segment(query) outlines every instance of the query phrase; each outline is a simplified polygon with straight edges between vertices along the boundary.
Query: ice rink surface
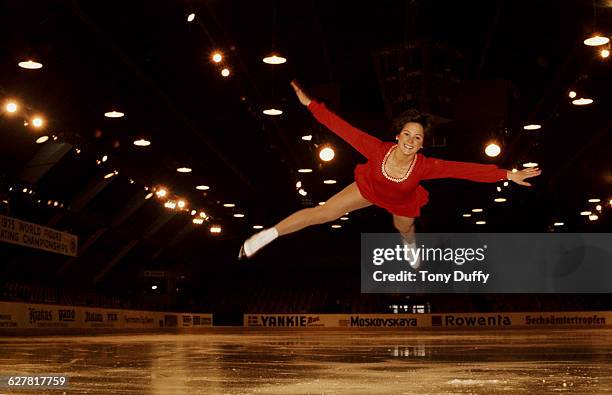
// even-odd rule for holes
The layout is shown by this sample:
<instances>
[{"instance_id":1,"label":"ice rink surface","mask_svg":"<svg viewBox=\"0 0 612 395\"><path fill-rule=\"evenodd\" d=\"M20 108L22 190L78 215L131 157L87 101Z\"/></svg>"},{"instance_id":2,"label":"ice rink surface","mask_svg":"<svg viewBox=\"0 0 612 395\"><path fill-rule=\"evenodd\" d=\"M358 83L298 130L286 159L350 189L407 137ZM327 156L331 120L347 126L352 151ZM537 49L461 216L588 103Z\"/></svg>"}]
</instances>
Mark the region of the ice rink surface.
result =
<instances>
[{"instance_id":1,"label":"ice rink surface","mask_svg":"<svg viewBox=\"0 0 612 395\"><path fill-rule=\"evenodd\" d=\"M70 382L66 394L411 394L570 393L589 394L612 393L612 330L509 330L485 331L471 330L447 332L435 331L403 332L384 330L266 330L213 329L196 334L139 334L121 335L25 337L0 338L0 375L68 375ZM50 390L16 390L0 388L0 393L63 393Z\"/></svg>"}]
</instances>

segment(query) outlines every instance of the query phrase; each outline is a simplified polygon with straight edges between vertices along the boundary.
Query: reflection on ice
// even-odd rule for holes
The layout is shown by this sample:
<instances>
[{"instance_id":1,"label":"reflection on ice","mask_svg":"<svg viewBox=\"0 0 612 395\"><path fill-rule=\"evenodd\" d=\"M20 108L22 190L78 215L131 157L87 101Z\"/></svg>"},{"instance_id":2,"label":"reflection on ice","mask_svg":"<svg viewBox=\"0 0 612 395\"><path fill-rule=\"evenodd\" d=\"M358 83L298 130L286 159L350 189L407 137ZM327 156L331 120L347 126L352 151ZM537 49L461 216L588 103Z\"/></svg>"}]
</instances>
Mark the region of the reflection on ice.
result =
<instances>
[{"instance_id":1,"label":"reflection on ice","mask_svg":"<svg viewBox=\"0 0 612 395\"><path fill-rule=\"evenodd\" d=\"M4 375L62 374L69 377L70 392L96 394L120 393L133 394L147 393L158 394L178 393L201 394L303 394L311 393L342 394L400 393L423 394L452 393L544 393L567 391L583 394L612 393L612 330L518 330L434 332L429 331L415 332L383 330L293 331L284 330L258 331L213 329L199 334L144 334L68 337L0 338L0 371Z\"/></svg>"}]
</instances>

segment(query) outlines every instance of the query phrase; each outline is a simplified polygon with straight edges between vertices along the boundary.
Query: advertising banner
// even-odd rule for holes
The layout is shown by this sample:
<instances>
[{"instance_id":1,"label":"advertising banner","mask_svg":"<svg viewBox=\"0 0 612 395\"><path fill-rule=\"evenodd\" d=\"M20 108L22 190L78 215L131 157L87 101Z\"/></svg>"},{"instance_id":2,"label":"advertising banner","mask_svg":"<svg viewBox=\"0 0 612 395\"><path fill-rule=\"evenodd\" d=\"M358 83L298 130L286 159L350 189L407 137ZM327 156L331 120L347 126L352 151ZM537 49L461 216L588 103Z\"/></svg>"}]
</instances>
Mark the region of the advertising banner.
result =
<instances>
[{"instance_id":1,"label":"advertising banner","mask_svg":"<svg viewBox=\"0 0 612 395\"><path fill-rule=\"evenodd\" d=\"M544 327L554 328L573 327L595 328L612 326L612 312L550 312L508 313L500 312L494 313L405 314L245 314L243 318L243 327L256 328L344 328L367 329L398 329L403 330L431 328L450 329L464 329L479 328L484 329Z\"/></svg>"},{"instance_id":2,"label":"advertising banner","mask_svg":"<svg viewBox=\"0 0 612 395\"><path fill-rule=\"evenodd\" d=\"M40 225L1 215L0 216L0 241L4 242L66 255L75 257L77 254L77 236Z\"/></svg>"},{"instance_id":3,"label":"advertising banner","mask_svg":"<svg viewBox=\"0 0 612 395\"><path fill-rule=\"evenodd\" d=\"M88 329L140 329L196 327L212 327L212 314L173 313L102 308L82 307L14 302L0 302L0 336L4 328L8 330L23 329L60 329L65 328Z\"/></svg>"}]
</instances>

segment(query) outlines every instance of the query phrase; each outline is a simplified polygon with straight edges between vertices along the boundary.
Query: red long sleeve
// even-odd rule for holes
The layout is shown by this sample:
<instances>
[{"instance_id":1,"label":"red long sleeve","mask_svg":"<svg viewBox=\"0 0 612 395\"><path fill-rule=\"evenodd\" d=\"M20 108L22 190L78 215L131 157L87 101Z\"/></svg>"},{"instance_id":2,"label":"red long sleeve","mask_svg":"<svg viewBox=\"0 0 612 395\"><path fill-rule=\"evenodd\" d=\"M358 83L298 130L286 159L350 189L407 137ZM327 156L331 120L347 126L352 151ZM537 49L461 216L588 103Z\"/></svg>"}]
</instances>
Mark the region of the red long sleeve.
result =
<instances>
[{"instance_id":1,"label":"red long sleeve","mask_svg":"<svg viewBox=\"0 0 612 395\"><path fill-rule=\"evenodd\" d=\"M351 125L332 112L323 104L312 100L308 107L309 110L318 121L344 140L359 152L367 158L371 158L383 142L375 137L370 135Z\"/></svg>"},{"instance_id":2,"label":"red long sleeve","mask_svg":"<svg viewBox=\"0 0 612 395\"><path fill-rule=\"evenodd\" d=\"M482 164L463 162L449 161L433 158L428 158L424 157L425 161L422 174L420 179L457 178L480 182L496 182L507 178L506 170L500 169L495 165L491 164Z\"/></svg>"}]
</instances>

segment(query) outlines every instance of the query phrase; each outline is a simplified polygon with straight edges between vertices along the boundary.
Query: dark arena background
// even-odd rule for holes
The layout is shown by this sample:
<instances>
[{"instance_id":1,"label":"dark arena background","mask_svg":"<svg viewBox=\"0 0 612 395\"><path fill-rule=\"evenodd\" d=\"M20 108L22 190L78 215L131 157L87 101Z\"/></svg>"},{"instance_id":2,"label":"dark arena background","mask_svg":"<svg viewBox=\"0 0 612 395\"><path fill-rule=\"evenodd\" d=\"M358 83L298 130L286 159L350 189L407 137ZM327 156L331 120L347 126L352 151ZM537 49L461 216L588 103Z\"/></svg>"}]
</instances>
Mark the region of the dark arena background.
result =
<instances>
[{"instance_id":1,"label":"dark arena background","mask_svg":"<svg viewBox=\"0 0 612 395\"><path fill-rule=\"evenodd\" d=\"M289 84L295 78L310 95L357 127L385 141L394 141L391 120L406 108L417 108L433 120L422 151L428 157L496 165L507 170L536 166L544 171L525 188L512 182L480 183L455 179L422 181L430 200L416 221L416 233L535 234L550 238L563 234L606 234L612 226L612 80L609 37L612 32L612 0L449 1L435 0L359 1L281 0L67 1L0 0L0 393L129 394L358 394L612 393L612 297L602 291L612 279L594 273L579 292L451 292L365 293L361 287L362 233L396 233L390 214L375 205L280 238L248 260L237 260L241 244L260 229L269 228L299 209L318 206L352 182L354 165L366 161L356 150L322 125L301 105ZM321 148L332 148L336 155L328 162L319 158ZM580 264L571 260L558 277L568 275ZM611 267L610 254L603 254L599 264Z\"/></svg>"}]
</instances>

